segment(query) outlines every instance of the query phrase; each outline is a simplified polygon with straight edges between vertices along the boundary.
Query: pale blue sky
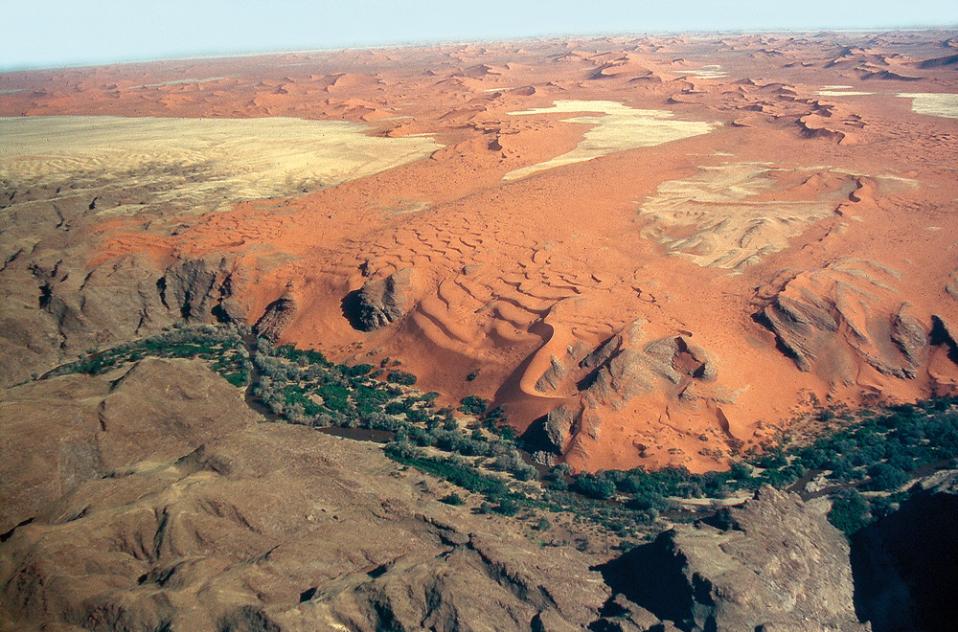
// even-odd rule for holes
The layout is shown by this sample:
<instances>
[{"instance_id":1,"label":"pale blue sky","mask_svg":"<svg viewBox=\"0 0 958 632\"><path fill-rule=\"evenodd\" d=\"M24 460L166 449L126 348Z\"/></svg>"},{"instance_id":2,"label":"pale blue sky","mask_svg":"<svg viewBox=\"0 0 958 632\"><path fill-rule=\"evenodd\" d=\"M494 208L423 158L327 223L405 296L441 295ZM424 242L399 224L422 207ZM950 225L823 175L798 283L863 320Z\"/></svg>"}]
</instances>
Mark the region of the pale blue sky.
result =
<instances>
[{"instance_id":1,"label":"pale blue sky","mask_svg":"<svg viewBox=\"0 0 958 632\"><path fill-rule=\"evenodd\" d=\"M542 35L715 30L883 28L902 26L958 25L958 1L954 0L639 0L476 0L468 3L455 0L153 0L0 0L0 20L4 25L0 46L0 68L39 67L215 54L369 46L379 44L511 38Z\"/></svg>"}]
</instances>

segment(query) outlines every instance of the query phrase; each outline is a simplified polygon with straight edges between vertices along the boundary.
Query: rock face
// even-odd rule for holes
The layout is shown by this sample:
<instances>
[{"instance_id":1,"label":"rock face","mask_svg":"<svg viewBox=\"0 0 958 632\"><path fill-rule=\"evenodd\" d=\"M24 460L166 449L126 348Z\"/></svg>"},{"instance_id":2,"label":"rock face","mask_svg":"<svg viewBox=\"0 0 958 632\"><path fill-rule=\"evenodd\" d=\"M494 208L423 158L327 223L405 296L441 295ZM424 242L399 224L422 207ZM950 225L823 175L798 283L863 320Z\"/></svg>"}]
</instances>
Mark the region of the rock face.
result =
<instances>
[{"instance_id":1,"label":"rock face","mask_svg":"<svg viewBox=\"0 0 958 632\"><path fill-rule=\"evenodd\" d=\"M798 368L807 372L817 370L836 382L852 380L855 364L867 364L883 375L901 379L914 379L927 356L928 334L926 327L901 302L897 272L868 261L842 260L815 271L802 273L787 280L778 288L771 291L771 298L758 300L766 303L754 318L775 334L778 348L794 361Z\"/></svg>"},{"instance_id":2,"label":"rock face","mask_svg":"<svg viewBox=\"0 0 958 632\"><path fill-rule=\"evenodd\" d=\"M651 629L649 612L658 625L673 625L684 631L721 630L857 631L870 629L858 621L852 604L853 588L848 545L842 534L828 523L823 513L804 503L796 496L765 487L744 507L730 510L730 527L724 530L706 524L682 525L660 535L654 542L638 547L600 568L618 595L606 608L606 624L624 629Z\"/></svg>"},{"instance_id":3,"label":"rock face","mask_svg":"<svg viewBox=\"0 0 958 632\"><path fill-rule=\"evenodd\" d=\"M598 573L589 569L603 558L569 546L541 548L527 537L522 522L474 513L469 506L452 507L438 501L452 486L397 467L373 444L335 438L304 427L264 422L243 403L242 393L195 360L145 360L98 377L69 375L7 389L0 400L0 441L5 447L0 473L0 630L204 631L429 630L575 630L587 628L610 593Z\"/></svg>"},{"instance_id":4,"label":"rock face","mask_svg":"<svg viewBox=\"0 0 958 632\"><path fill-rule=\"evenodd\" d=\"M385 327L400 319L408 312L412 302L412 269L406 268L385 277L368 281L351 297L347 297L345 308L348 316L355 327L364 331L371 331Z\"/></svg>"},{"instance_id":5,"label":"rock face","mask_svg":"<svg viewBox=\"0 0 958 632\"><path fill-rule=\"evenodd\" d=\"M690 333L655 327L641 317L626 325L617 333L593 348L578 344L568 346L562 361L554 356L535 384L538 392L568 394L566 401L530 425L522 437L530 450L574 460L573 465L578 466L593 457L593 445L601 439L605 428L622 425L622 420L644 413L643 408L667 405L672 422L688 418L711 418L716 444L708 458L715 459L718 468L723 444L730 445L736 442L721 407L735 399L735 393L720 382L717 364L707 350L693 341ZM669 461L675 455L667 454L655 465L678 464ZM633 443L634 451L645 457L647 448ZM655 432L647 440L648 447L656 443ZM699 451L710 449L699 445L694 448ZM538 461L547 462L541 455Z\"/></svg>"},{"instance_id":6,"label":"rock face","mask_svg":"<svg viewBox=\"0 0 958 632\"><path fill-rule=\"evenodd\" d=\"M278 299L269 304L261 317L254 325L253 330L256 335L274 342L278 340L286 326L292 321L296 313L296 304L290 293L288 292Z\"/></svg>"},{"instance_id":7,"label":"rock face","mask_svg":"<svg viewBox=\"0 0 958 632\"><path fill-rule=\"evenodd\" d=\"M528 450L532 452L542 451L557 454L564 454L572 438L577 431L581 415L566 406L560 406L534 422L523 436L523 440Z\"/></svg>"},{"instance_id":8,"label":"rock face","mask_svg":"<svg viewBox=\"0 0 958 632\"><path fill-rule=\"evenodd\" d=\"M201 322L209 322L216 307L230 297L230 275L223 260L215 264L201 260L186 260L169 267L157 285L164 305L169 309L177 311L184 321Z\"/></svg>"}]
</instances>

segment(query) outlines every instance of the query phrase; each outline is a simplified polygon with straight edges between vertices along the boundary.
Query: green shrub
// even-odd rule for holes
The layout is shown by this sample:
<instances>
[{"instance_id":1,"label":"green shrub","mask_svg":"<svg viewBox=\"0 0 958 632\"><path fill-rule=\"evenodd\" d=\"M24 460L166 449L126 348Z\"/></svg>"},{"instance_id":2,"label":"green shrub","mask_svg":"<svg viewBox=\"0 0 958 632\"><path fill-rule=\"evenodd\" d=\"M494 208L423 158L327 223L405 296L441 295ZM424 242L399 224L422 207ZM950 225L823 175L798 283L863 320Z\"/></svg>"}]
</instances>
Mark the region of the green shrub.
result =
<instances>
[{"instance_id":1,"label":"green shrub","mask_svg":"<svg viewBox=\"0 0 958 632\"><path fill-rule=\"evenodd\" d=\"M869 472L870 479L866 484L867 488L873 490L893 490L898 488L905 484L910 478L906 472L899 468L893 465L885 463L879 463L869 468Z\"/></svg>"},{"instance_id":2,"label":"green shrub","mask_svg":"<svg viewBox=\"0 0 958 632\"><path fill-rule=\"evenodd\" d=\"M449 505L457 506L462 506L465 502L464 498L457 493L453 492L444 497L439 501Z\"/></svg>"},{"instance_id":3,"label":"green shrub","mask_svg":"<svg viewBox=\"0 0 958 632\"><path fill-rule=\"evenodd\" d=\"M830 523L847 535L851 535L868 524L868 503L860 493L854 490L848 490L834 498L832 507L827 516Z\"/></svg>"},{"instance_id":4,"label":"green shrub","mask_svg":"<svg viewBox=\"0 0 958 632\"><path fill-rule=\"evenodd\" d=\"M608 499L615 495L616 489L614 483L601 477L586 473L575 476L571 488L575 491L588 497L596 499Z\"/></svg>"},{"instance_id":5,"label":"green shrub","mask_svg":"<svg viewBox=\"0 0 958 632\"><path fill-rule=\"evenodd\" d=\"M389 383L407 386L411 386L415 384L417 380L416 376L414 374L398 370L388 372L387 376L387 380Z\"/></svg>"},{"instance_id":6,"label":"green shrub","mask_svg":"<svg viewBox=\"0 0 958 632\"><path fill-rule=\"evenodd\" d=\"M518 503L513 498L502 498L493 508L494 512L507 516L513 516L517 514L520 508Z\"/></svg>"},{"instance_id":7,"label":"green shrub","mask_svg":"<svg viewBox=\"0 0 958 632\"><path fill-rule=\"evenodd\" d=\"M488 401L477 396L472 395L464 397L460 401L460 405L459 410L465 414L480 416L486 411L489 405Z\"/></svg>"}]
</instances>

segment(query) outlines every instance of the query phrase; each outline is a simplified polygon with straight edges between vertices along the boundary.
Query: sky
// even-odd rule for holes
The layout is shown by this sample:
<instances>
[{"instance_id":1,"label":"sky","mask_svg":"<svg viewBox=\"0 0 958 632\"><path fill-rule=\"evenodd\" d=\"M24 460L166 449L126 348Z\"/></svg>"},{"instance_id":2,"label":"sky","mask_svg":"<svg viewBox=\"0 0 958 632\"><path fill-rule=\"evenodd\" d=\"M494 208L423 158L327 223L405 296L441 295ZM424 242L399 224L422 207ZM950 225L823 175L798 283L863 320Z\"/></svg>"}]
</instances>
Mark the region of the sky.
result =
<instances>
[{"instance_id":1,"label":"sky","mask_svg":"<svg viewBox=\"0 0 958 632\"><path fill-rule=\"evenodd\" d=\"M549 0L295 0L0 0L0 20L5 24L0 42L0 69L74 65L255 52L322 49L424 42L518 38L546 35L696 31L857 29L919 26L958 25L958 0L799 0L782 2L771 0Z\"/></svg>"}]
</instances>

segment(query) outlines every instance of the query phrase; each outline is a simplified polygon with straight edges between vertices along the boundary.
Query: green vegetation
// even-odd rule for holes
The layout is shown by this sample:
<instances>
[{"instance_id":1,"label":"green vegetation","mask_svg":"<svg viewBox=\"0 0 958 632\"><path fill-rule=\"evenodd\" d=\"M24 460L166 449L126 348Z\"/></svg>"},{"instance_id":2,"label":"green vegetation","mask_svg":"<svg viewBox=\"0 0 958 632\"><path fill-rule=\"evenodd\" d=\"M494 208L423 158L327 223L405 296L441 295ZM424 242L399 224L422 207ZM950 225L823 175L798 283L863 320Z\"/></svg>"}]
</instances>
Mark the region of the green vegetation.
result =
<instances>
[{"instance_id":1,"label":"green vegetation","mask_svg":"<svg viewBox=\"0 0 958 632\"><path fill-rule=\"evenodd\" d=\"M48 373L45 378L72 373L101 374L126 363L138 361L146 357L175 358L200 358L208 361L212 369L221 375L231 384L238 387L244 387L249 383L250 375L249 357L238 332L230 328L211 326L174 329L155 336L123 344L104 350L91 352L80 360L60 366Z\"/></svg>"},{"instance_id":2,"label":"green vegetation","mask_svg":"<svg viewBox=\"0 0 958 632\"><path fill-rule=\"evenodd\" d=\"M833 500L833 504L828 516L829 521L837 528L849 535L854 533L868 524L869 503L857 490L851 489L838 494Z\"/></svg>"},{"instance_id":3,"label":"green vegetation","mask_svg":"<svg viewBox=\"0 0 958 632\"><path fill-rule=\"evenodd\" d=\"M411 386L415 384L417 380L416 376L407 372L396 370L394 371L390 371L387 376L387 381L391 383L407 386Z\"/></svg>"},{"instance_id":4,"label":"green vegetation","mask_svg":"<svg viewBox=\"0 0 958 632\"><path fill-rule=\"evenodd\" d=\"M465 502L464 498L457 493L453 492L442 498L439 500L444 503L455 506L462 506Z\"/></svg>"},{"instance_id":5,"label":"green vegetation","mask_svg":"<svg viewBox=\"0 0 958 632\"><path fill-rule=\"evenodd\" d=\"M477 416L482 416L487 410L489 405L488 401L477 396L471 395L463 398L460 402L459 410L465 414Z\"/></svg>"},{"instance_id":6,"label":"green vegetation","mask_svg":"<svg viewBox=\"0 0 958 632\"><path fill-rule=\"evenodd\" d=\"M394 460L483 496L487 510L514 516L526 507L568 512L625 536L634 535L666 511L674 521L691 515L676 505L675 499L726 497L750 492L765 484L784 489L814 478L819 489L834 500L829 519L848 534L889 511L906 494L902 490L916 477L958 464L958 398L940 398L863 414L854 420L825 410L816 417L822 425L820 437L804 445L784 440L733 465L729 471L694 474L676 467L650 472L639 469L572 475L567 465L556 465L537 485L538 473L517 447L515 435L501 407L490 408L490 402L473 394L462 399L458 408L465 421L448 408L435 408L438 394L415 391L416 376L395 368L398 363L385 359L378 370L368 364L333 364L321 353L257 340L252 359L236 327L205 326L179 329L93 353L49 372L48 376L79 372L97 374L146 357L201 358L235 387L245 387L256 374L252 392L274 414L290 422L318 427L331 426L353 427L395 433L385 453ZM456 505L453 494L442 500Z\"/></svg>"}]
</instances>

